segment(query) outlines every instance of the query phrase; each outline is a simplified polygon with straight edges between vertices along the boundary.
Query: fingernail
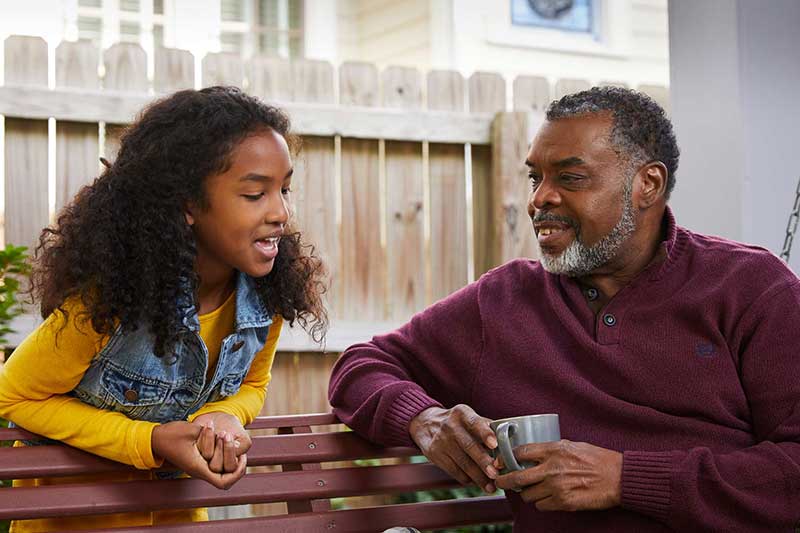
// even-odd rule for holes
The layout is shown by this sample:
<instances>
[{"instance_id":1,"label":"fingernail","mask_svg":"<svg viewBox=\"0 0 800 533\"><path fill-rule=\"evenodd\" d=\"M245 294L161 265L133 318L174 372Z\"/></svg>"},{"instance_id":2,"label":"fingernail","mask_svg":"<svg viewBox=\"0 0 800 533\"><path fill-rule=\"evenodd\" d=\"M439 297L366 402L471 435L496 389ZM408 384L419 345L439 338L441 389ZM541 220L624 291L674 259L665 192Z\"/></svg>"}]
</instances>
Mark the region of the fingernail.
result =
<instances>
[{"instance_id":1,"label":"fingernail","mask_svg":"<svg viewBox=\"0 0 800 533\"><path fill-rule=\"evenodd\" d=\"M213 430L215 426L213 420L212 420L208 422L208 427Z\"/></svg>"},{"instance_id":2,"label":"fingernail","mask_svg":"<svg viewBox=\"0 0 800 533\"><path fill-rule=\"evenodd\" d=\"M232 434L226 433L224 437L226 442L230 444L233 440Z\"/></svg>"},{"instance_id":3,"label":"fingernail","mask_svg":"<svg viewBox=\"0 0 800 533\"><path fill-rule=\"evenodd\" d=\"M497 477L498 473L496 469L491 465L487 465L486 470L487 474L490 478L494 479Z\"/></svg>"},{"instance_id":4,"label":"fingernail","mask_svg":"<svg viewBox=\"0 0 800 533\"><path fill-rule=\"evenodd\" d=\"M497 448L498 444L497 439L493 436L489 436L487 440L487 444L490 449L494 449Z\"/></svg>"},{"instance_id":5,"label":"fingernail","mask_svg":"<svg viewBox=\"0 0 800 533\"><path fill-rule=\"evenodd\" d=\"M496 490L494 485L492 483L488 483L484 488L485 492L489 494L493 494Z\"/></svg>"}]
</instances>

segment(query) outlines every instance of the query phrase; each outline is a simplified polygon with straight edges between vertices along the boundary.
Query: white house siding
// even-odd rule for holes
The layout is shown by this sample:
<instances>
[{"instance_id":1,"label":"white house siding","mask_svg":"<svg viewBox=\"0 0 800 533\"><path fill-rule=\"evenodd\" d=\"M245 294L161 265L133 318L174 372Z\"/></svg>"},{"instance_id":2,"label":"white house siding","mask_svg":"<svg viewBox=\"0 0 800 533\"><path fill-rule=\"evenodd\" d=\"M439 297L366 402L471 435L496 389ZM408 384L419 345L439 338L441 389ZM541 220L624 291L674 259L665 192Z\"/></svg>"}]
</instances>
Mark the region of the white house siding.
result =
<instances>
[{"instance_id":1,"label":"white house siding","mask_svg":"<svg viewBox=\"0 0 800 533\"><path fill-rule=\"evenodd\" d=\"M603 0L601 19L601 38L599 43L587 36L565 32L521 26L512 26L510 22L510 2L503 0L488 3L484 0L453 0L453 67L467 74L480 70L499 71L509 79L521 74L543 75L553 81L560 78L581 78L591 82L618 81L633 86L644 84L668 85L669 75L667 28L667 0Z\"/></svg>"},{"instance_id":2,"label":"white house siding","mask_svg":"<svg viewBox=\"0 0 800 533\"><path fill-rule=\"evenodd\" d=\"M340 60L357 60L375 63L379 66L394 65L414 66L424 69L430 68L431 1L427 0L340 0L339 22L340 26Z\"/></svg>"}]
</instances>

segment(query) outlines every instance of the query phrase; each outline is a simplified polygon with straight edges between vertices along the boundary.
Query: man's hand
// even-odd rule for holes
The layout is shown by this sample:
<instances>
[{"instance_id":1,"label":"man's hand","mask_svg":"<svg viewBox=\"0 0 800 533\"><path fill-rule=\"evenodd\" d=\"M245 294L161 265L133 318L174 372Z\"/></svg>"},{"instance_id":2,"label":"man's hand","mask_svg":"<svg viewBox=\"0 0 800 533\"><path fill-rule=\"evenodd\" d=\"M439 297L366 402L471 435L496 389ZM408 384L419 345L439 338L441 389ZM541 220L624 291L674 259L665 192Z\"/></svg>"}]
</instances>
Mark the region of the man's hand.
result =
<instances>
[{"instance_id":1,"label":"man's hand","mask_svg":"<svg viewBox=\"0 0 800 533\"><path fill-rule=\"evenodd\" d=\"M496 438L489 426L489 419L480 416L468 406L462 404L446 410L438 407L427 408L411 420L409 427L410 436L427 458L464 485L474 484L491 494L496 491L493 480L498 475L488 450L497 448Z\"/></svg>"},{"instance_id":2,"label":"man's hand","mask_svg":"<svg viewBox=\"0 0 800 533\"><path fill-rule=\"evenodd\" d=\"M202 431L208 431L198 424L181 421L176 421L156 426L153 431L151 438L151 444L154 456L162 458L181 470L196 478L203 479L218 488L227 490L246 473L247 456L243 454L237 458L233 439L220 439L217 443L219 448L223 466L220 473L212 471L208 461L201 454L196 444Z\"/></svg>"},{"instance_id":3,"label":"man's hand","mask_svg":"<svg viewBox=\"0 0 800 533\"><path fill-rule=\"evenodd\" d=\"M538 465L498 477L496 483L499 488L521 490L520 495L525 502L533 502L539 511L554 511L602 510L620 505L621 495L622 453L583 443L562 440L557 442L538 443L519 446L513 452L519 462L538 462ZM499 457L495 462L495 467L499 469L504 467Z\"/></svg>"}]
</instances>

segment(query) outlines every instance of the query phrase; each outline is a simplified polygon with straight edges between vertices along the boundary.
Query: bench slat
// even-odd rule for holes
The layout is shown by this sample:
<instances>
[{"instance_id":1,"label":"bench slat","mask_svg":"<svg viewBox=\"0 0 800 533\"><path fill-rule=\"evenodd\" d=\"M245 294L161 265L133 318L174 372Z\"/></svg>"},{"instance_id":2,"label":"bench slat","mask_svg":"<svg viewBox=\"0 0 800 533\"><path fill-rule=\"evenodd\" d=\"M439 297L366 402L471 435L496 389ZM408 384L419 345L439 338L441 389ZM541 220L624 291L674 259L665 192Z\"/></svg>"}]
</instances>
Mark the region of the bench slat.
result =
<instances>
[{"instance_id":1,"label":"bench slat","mask_svg":"<svg viewBox=\"0 0 800 533\"><path fill-rule=\"evenodd\" d=\"M292 415L284 415L264 417L259 417L246 427L250 430L265 429L290 428L297 426L308 426L331 425L340 424L340 420L332 413L313 413L315 414ZM20 428L0 428L0 442L26 439L29 440L35 440L42 439L42 437Z\"/></svg>"},{"instance_id":2,"label":"bench slat","mask_svg":"<svg viewBox=\"0 0 800 533\"><path fill-rule=\"evenodd\" d=\"M469 525L506 523L511 521L511 511L505 497L478 497L465 500L452 500L393 505L294 515L280 515L271 517L240 519L162 526L161 530L167 532L194 531L211 532L250 533L254 531L287 532L297 533L327 531L339 531L351 533L372 533L396 526L406 526L421 529L432 529ZM113 529L119 533L151 533L153 528L134 528ZM102 530L92 530L85 533L92 533Z\"/></svg>"},{"instance_id":3,"label":"bench slat","mask_svg":"<svg viewBox=\"0 0 800 533\"><path fill-rule=\"evenodd\" d=\"M420 455L419 451L413 448L386 448L370 443L352 432L332 432L289 435L273 435L253 437L253 445L248 453L248 466L281 465L295 463L314 463L368 458L405 457ZM20 479L77 475L129 471L132 467L96 456L64 445L51 445L14 448L0 448L0 479Z\"/></svg>"},{"instance_id":4,"label":"bench slat","mask_svg":"<svg viewBox=\"0 0 800 533\"><path fill-rule=\"evenodd\" d=\"M40 518L53 516L103 514L123 512L263 503L389 493L411 492L417 490L452 487L458 484L448 475L430 463L366 467L355 467L313 471L277 472L247 474L228 491L218 490L203 480L191 479L155 480L58 485L3 489L3 497L0 501L0 519L17 518Z\"/></svg>"}]
</instances>

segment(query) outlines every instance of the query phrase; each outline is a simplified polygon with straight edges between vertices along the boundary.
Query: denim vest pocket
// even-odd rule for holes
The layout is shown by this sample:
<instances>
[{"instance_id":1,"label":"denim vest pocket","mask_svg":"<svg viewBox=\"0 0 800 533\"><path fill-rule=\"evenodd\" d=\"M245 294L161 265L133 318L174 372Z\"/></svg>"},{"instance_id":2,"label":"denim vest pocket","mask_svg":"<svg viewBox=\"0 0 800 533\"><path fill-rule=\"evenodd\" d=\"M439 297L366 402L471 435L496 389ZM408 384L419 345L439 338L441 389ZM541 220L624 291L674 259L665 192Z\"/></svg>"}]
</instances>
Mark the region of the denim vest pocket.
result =
<instances>
[{"instance_id":1,"label":"denim vest pocket","mask_svg":"<svg viewBox=\"0 0 800 533\"><path fill-rule=\"evenodd\" d=\"M220 395L223 397L227 397L236 394L239 390L245 375L246 374L240 372L238 373L233 373L226 376L222 381L220 385Z\"/></svg>"},{"instance_id":2,"label":"denim vest pocket","mask_svg":"<svg viewBox=\"0 0 800 533\"><path fill-rule=\"evenodd\" d=\"M108 365L102 376L102 386L108 394L110 402L113 403L112 409L125 414L130 418L140 420L152 420L151 410L156 406L162 405L168 396L171 388L170 384L156 380L119 371Z\"/></svg>"}]
</instances>

